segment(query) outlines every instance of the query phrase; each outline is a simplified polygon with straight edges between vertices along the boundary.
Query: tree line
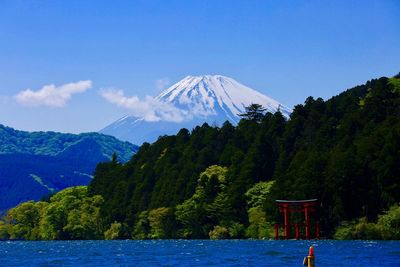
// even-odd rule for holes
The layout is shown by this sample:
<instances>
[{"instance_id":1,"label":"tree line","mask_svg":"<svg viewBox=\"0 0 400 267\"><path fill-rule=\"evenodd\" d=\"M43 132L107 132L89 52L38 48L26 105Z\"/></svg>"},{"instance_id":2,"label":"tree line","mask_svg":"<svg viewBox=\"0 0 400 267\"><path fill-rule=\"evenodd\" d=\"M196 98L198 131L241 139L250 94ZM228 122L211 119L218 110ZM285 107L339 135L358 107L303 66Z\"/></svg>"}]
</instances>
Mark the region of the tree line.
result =
<instances>
[{"instance_id":1,"label":"tree line","mask_svg":"<svg viewBox=\"0 0 400 267\"><path fill-rule=\"evenodd\" d=\"M310 97L302 104L295 106L293 112L287 121L280 112L266 114L260 105L254 104L247 108L238 125L234 126L227 121L220 127L214 127L204 124L191 130L181 129L176 135L160 137L154 144L144 143L128 163L120 164L115 156L112 161L98 164L94 177L87 190L87 198L101 197L102 201L98 206L99 226L99 238L164 238L266 238L272 237L272 225L281 219L276 208L275 199L300 199L317 198L320 203L317 213L325 237L350 238L354 236L363 237L363 232L358 225L363 222L371 229L373 223L392 226L373 228L386 233L399 230L400 215L396 205L400 199L400 75L390 78L382 77L348 90L326 101ZM381 238L395 238L395 234L381 234ZM334 234L337 229L345 233L356 233L346 235ZM66 238L72 237L68 232ZM19 220L13 219L17 225Z\"/></svg>"}]
</instances>

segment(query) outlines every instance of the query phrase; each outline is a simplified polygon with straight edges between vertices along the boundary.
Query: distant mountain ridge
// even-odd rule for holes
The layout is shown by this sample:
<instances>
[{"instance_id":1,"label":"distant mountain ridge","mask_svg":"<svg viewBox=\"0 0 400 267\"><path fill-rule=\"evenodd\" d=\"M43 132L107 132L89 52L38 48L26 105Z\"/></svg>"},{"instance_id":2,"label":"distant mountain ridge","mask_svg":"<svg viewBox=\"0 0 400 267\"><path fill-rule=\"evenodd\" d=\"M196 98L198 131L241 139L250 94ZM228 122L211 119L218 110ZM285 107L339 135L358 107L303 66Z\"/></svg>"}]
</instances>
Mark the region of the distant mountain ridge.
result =
<instances>
[{"instance_id":1,"label":"distant mountain ridge","mask_svg":"<svg viewBox=\"0 0 400 267\"><path fill-rule=\"evenodd\" d=\"M33 132L19 131L0 124L0 213L11 207L28 200L37 200L49 194L71 186L86 185L91 181L94 168L100 162L108 161L115 152L119 161L124 162L128 161L139 147L127 142L122 142L114 137L95 133L86 133L77 135L52 132Z\"/></svg>"},{"instance_id":2,"label":"distant mountain ridge","mask_svg":"<svg viewBox=\"0 0 400 267\"><path fill-rule=\"evenodd\" d=\"M132 153L136 151L138 147L127 142L122 142L114 137L101 134L95 132L89 133L76 134L52 132L30 132L17 130L0 124L0 154L11 154L16 153L36 155L42 155L55 156L74 146L78 145L84 140L91 140L101 145L101 152L105 157L110 158L115 151L118 151L118 159L124 162L129 160L132 155Z\"/></svg>"},{"instance_id":3,"label":"distant mountain ridge","mask_svg":"<svg viewBox=\"0 0 400 267\"><path fill-rule=\"evenodd\" d=\"M240 119L239 115L245 111L245 107L255 103L260 104L265 107L267 112L275 113L279 110L284 116L288 118L292 110L277 101L228 77L220 75L205 75L203 76L188 76L168 88L156 97L155 99L161 103L167 103L180 111L180 115L183 117L181 121L167 121L163 120L154 122L128 115L120 119L101 130L100 132L118 137L122 140L126 140L136 144L155 141L161 135L166 135L175 134L182 128L186 128L191 129L206 122L211 125L216 125L221 126L225 121L229 121L234 125L238 123Z\"/></svg>"}]
</instances>

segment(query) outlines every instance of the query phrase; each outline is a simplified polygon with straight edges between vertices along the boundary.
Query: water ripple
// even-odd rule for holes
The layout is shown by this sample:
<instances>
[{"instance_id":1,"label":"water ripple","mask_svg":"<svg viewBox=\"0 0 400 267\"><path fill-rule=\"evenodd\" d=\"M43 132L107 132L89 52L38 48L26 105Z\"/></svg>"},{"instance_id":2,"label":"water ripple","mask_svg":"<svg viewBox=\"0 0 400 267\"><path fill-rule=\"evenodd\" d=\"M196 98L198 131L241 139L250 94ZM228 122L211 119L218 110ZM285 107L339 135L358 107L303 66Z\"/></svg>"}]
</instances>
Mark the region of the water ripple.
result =
<instances>
[{"instance_id":1,"label":"water ripple","mask_svg":"<svg viewBox=\"0 0 400 267\"><path fill-rule=\"evenodd\" d=\"M0 266L94 266L98 267L107 266L243 266L301 266L303 258L307 253L310 245L315 245L316 262L318 266L378 266L400 266L400 241L334 241L330 240L316 241L227 240L223 241L197 240L147 240L141 241L123 240L121 241L68 241L46 242L30 242L14 241L0 242Z\"/></svg>"}]
</instances>

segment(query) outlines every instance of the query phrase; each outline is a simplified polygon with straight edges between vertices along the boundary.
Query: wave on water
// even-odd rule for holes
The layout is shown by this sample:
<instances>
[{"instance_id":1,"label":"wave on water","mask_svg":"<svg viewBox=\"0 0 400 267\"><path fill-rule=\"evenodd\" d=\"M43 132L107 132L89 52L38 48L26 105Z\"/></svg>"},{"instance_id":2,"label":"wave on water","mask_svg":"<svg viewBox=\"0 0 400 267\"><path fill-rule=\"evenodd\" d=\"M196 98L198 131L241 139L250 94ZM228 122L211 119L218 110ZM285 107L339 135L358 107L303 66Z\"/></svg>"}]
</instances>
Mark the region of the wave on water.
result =
<instances>
[{"instance_id":1,"label":"wave on water","mask_svg":"<svg viewBox=\"0 0 400 267\"><path fill-rule=\"evenodd\" d=\"M330 240L316 241L222 240L218 241L204 240L145 240L141 241L127 240L120 241L64 241L36 242L10 241L0 242L1 266L112 266L176 266L300 266L304 257L308 252L308 247L314 244L317 266L375 266L378 261L380 266L400 266L400 241L334 241Z\"/></svg>"}]
</instances>

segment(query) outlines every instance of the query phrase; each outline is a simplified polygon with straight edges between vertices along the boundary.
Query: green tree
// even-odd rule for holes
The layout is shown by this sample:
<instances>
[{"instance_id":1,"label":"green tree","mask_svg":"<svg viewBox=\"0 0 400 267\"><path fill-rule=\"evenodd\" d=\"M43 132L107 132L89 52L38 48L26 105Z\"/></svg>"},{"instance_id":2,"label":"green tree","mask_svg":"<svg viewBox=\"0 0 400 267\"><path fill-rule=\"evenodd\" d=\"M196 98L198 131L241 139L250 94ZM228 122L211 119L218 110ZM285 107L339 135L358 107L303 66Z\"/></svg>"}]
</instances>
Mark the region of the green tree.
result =
<instances>
[{"instance_id":1,"label":"green tree","mask_svg":"<svg viewBox=\"0 0 400 267\"><path fill-rule=\"evenodd\" d=\"M145 239L149 237L150 230L150 226L148 218L149 212L147 211L143 211L139 213L138 218L135 225L134 224L134 229L132 235L133 238L136 239Z\"/></svg>"},{"instance_id":2,"label":"green tree","mask_svg":"<svg viewBox=\"0 0 400 267\"><path fill-rule=\"evenodd\" d=\"M245 107L245 112L242 114L240 114L238 115L245 119L248 120L259 122L261 122L262 119L266 110L262 105L254 103L247 107Z\"/></svg>"},{"instance_id":3,"label":"green tree","mask_svg":"<svg viewBox=\"0 0 400 267\"><path fill-rule=\"evenodd\" d=\"M269 196L270 194L271 189L275 182L276 181L269 181L267 182L261 182L257 183L245 193L245 195L247 199L247 204L249 208L258 207L262 207Z\"/></svg>"},{"instance_id":4,"label":"green tree","mask_svg":"<svg viewBox=\"0 0 400 267\"><path fill-rule=\"evenodd\" d=\"M33 240L38 238L38 226L42 210L46 205L44 202L40 202L36 203L33 201L30 201L23 203L12 209L8 213L8 220L11 221L12 225L9 229L10 239L20 239Z\"/></svg>"},{"instance_id":5,"label":"green tree","mask_svg":"<svg viewBox=\"0 0 400 267\"><path fill-rule=\"evenodd\" d=\"M162 207L174 207L179 236L188 238L200 235L204 238L217 225L224 227L230 232L230 225L235 224L249 225L249 213L261 214L248 209L259 207L263 201L262 210L268 214L268 221L277 216L277 209L273 199L292 199L317 198L323 208L316 210L326 237L332 236L334 229L344 221L355 221L366 216L366 222L360 222L360 229L368 229L382 211L400 201L400 148L400 95L397 89L397 77L374 79L344 92L326 101L320 98L307 98L303 104L295 106L288 121L278 112L274 114L259 112L261 107L253 106L236 127L226 123L220 128L207 125L197 126L190 132L184 129L174 136L162 136L154 144L144 144L127 164L103 163L98 165L91 187L91 194L100 194L106 199L102 211L103 225L108 227L115 220L134 228L145 226L145 220L140 216L140 212L153 210ZM216 170L225 170L223 175L202 173L210 166L216 166ZM267 195L262 186L257 183L275 180ZM145 235L148 239L150 230Z\"/></svg>"},{"instance_id":6,"label":"green tree","mask_svg":"<svg viewBox=\"0 0 400 267\"><path fill-rule=\"evenodd\" d=\"M107 229L104 233L104 239L109 240L115 240L121 238L122 230L122 224L117 222L115 222L111 224L109 229Z\"/></svg>"},{"instance_id":7,"label":"green tree","mask_svg":"<svg viewBox=\"0 0 400 267\"><path fill-rule=\"evenodd\" d=\"M213 240L221 239L225 239L229 238L229 230L225 227L217 225L209 232L209 235L210 239L215 239Z\"/></svg>"},{"instance_id":8,"label":"green tree","mask_svg":"<svg viewBox=\"0 0 400 267\"><path fill-rule=\"evenodd\" d=\"M180 223L182 226L178 233L179 237L184 238L202 238L204 235L202 228L202 223L204 214L204 210L201 205L196 199L191 198L191 199L186 200L181 204L176 206L175 213L175 217L178 223Z\"/></svg>"},{"instance_id":9,"label":"green tree","mask_svg":"<svg viewBox=\"0 0 400 267\"><path fill-rule=\"evenodd\" d=\"M81 203L80 209L75 209L68 211L67 224L63 227L63 231L69 236L69 239L100 239L102 236L102 228L100 224L101 219L100 214L100 207L103 202L103 198L100 196L94 196L89 198L87 197L80 201Z\"/></svg>"},{"instance_id":10,"label":"green tree","mask_svg":"<svg viewBox=\"0 0 400 267\"><path fill-rule=\"evenodd\" d=\"M220 192L215 198L214 201L206 206L206 216L214 223L219 224L217 223L222 223L225 221L230 221L234 218L232 218L233 214L233 209L230 203L228 195L224 192Z\"/></svg>"},{"instance_id":11,"label":"green tree","mask_svg":"<svg viewBox=\"0 0 400 267\"><path fill-rule=\"evenodd\" d=\"M398 205L393 205L390 209L383 214L378 217L378 219L377 224L383 228L383 239L392 239L396 240L400 239L400 206Z\"/></svg>"},{"instance_id":12,"label":"green tree","mask_svg":"<svg viewBox=\"0 0 400 267\"><path fill-rule=\"evenodd\" d=\"M163 207L155 209L149 211L148 217L150 228L150 232L149 237L153 239L163 239L172 238L174 235L174 223L173 212L171 208Z\"/></svg>"},{"instance_id":13,"label":"green tree","mask_svg":"<svg viewBox=\"0 0 400 267\"><path fill-rule=\"evenodd\" d=\"M87 187L83 186L78 187L70 188L61 191L51 197L49 202L42 201L38 202L30 201L23 203L9 211L7 215L5 224L8 232L11 239L39 240L42 239L46 240L67 239L96 239L100 238L102 234L102 230L100 212L100 208L104 201L102 197L97 195L87 197Z\"/></svg>"},{"instance_id":14,"label":"green tree","mask_svg":"<svg viewBox=\"0 0 400 267\"><path fill-rule=\"evenodd\" d=\"M227 225L229 233L230 238L234 238L237 239L245 237L245 231L246 229L244 225L240 223L231 221L232 222L228 222Z\"/></svg>"},{"instance_id":15,"label":"green tree","mask_svg":"<svg viewBox=\"0 0 400 267\"><path fill-rule=\"evenodd\" d=\"M63 231L63 228L66 223L67 219L67 212L65 208L59 201L51 203L44 209L42 217L39 224L40 228L40 235L42 239L47 240L67 239L67 237Z\"/></svg>"},{"instance_id":16,"label":"green tree","mask_svg":"<svg viewBox=\"0 0 400 267\"><path fill-rule=\"evenodd\" d=\"M267 222L265 210L264 212L261 207L253 207L248 210L248 215L249 225L246 231L246 236L250 238L258 239L269 238L271 237L272 228L270 223Z\"/></svg>"},{"instance_id":17,"label":"green tree","mask_svg":"<svg viewBox=\"0 0 400 267\"><path fill-rule=\"evenodd\" d=\"M4 222L5 221L0 221L0 240L6 240L10 238L9 231L10 231L10 227L11 225Z\"/></svg>"},{"instance_id":18,"label":"green tree","mask_svg":"<svg viewBox=\"0 0 400 267\"><path fill-rule=\"evenodd\" d=\"M333 238L342 240L351 239L382 239L383 230L378 224L368 222L367 217L362 217L355 223L348 223L344 222L336 231Z\"/></svg>"}]
</instances>

